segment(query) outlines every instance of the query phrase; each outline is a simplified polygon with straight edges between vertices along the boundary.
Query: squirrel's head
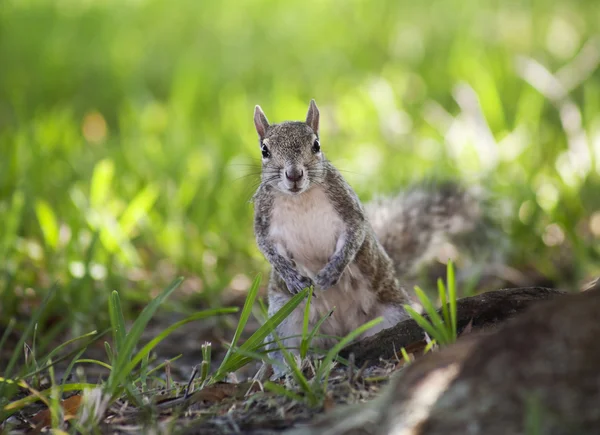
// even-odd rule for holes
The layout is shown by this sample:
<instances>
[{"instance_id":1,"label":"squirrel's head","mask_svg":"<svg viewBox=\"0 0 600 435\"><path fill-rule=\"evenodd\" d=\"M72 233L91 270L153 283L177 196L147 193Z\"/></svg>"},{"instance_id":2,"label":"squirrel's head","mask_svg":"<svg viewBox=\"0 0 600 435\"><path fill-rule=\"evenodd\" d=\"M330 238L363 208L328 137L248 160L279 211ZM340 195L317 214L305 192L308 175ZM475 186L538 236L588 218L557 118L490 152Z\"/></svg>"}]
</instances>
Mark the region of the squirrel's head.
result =
<instances>
[{"instance_id":1,"label":"squirrel's head","mask_svg":"<svg viewBox=\"0 0 600 435\"><path fill-rule=\"evenodd\" d=\"M262 182L270 185L284 193L291 194L300 194L321 181L324 173L323 165L324 159L319 139L319 111L314 100L311 100L305 122L288 121L277 124L270 125L262 109L257 104L254 114L254 122L259 138L260 149L262 157Z\"/></svg>"}]
</instances>

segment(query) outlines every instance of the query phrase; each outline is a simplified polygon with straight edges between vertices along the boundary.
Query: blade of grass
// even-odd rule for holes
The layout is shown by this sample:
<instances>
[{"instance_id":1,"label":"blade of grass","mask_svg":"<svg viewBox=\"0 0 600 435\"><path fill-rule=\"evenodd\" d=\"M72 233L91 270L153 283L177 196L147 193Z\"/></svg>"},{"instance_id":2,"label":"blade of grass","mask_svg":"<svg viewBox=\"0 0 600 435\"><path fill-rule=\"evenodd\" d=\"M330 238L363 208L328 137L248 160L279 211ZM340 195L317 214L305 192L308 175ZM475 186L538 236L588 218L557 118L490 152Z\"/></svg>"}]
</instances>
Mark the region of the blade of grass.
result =
<instances>
[{"instance_id":1,"label":"blade of grass","mask_svg":"<svg viewBox=\"0 0 600 435\"><path fill-rule=\"evenodd\" d=\"M30 349L33 362L37 370L39 367L37 363L37 351L36 347L37 341L37 335L39 324L37 323L36 322L33 333L32 345Z\"/></svg>"},{"instance_id":2,"label":"blade of grass","mask_svg":"<svg viewBox=\"0 0 600 435\"><path fill-rule=\"evenodd\" d=\"M26 388L26 384L25 381L18 379L9 379L2 377L0 377L0 383L4 383L12 385L17 385L22 388Z\"/></svg>"},{"instance_id":3,"label":"blade of grass","mask_svg":"<svg viewBox=\"0 0 600 435\"><path fill-rule=\"evenodd\" d=\"M324 334L320 334L316 333L314 337L316 338L320 338L331 339L338 341L342 339L344 337L333 335ZM261 347L266 347L269 345L276 344L276 340L273 340L269 341L265 341L261 343ZM291 338L300 338L303 336L300 334L294 334L289 336L285 337L286 339ZM322 319L323 321L327 319L327 313Z\"/></svg>"},{"instance_id":4,"label":"blade of grass","mask_svg":"<svg viewBox=\"0 0 600 435\"><path fill-rule=\"evenodd\" d=\"M447 279L448 295L450 302L450 311L452 330L452 335L456 340L457 334L457 301L456 286L454 268L453 262L450 260L447 266Z\"/></svg>"},{"instance_id":5,"label":"blade of grass","mask_svg":"<svg viewBox=\"0 0 600 435\"><path fill-rule=\"evenodd\" d=\"M15 318L11 318L8 323L5 330L4 331L1 339L0 340L0 357L2 354L3 348L5 344L5 343L13 329L16 322Z\"/></svg>"},{"instance_id":6,"label":"blade of grass","mask_svg":"<svg viewBox=\"0 0 600 435\"><path fill-rule=\"evenodd\" d=\"M204 385L209 375L212 358L211 356L212 346L210 342L208 342L203 344L201 348L202 352L202 360L200 370L200 381L202 385Z\"/></svg>"},{"instance_id":7,"label":"blade of grass","mask_svg":"<svg viewBox=\"0 0 600 435\"><path fill-rule=\"evenodd\" d=\"M431 336L437 339L439 338L438 331L434 328L432 324L425 319L422 315L416 312L413 308L408 305L404 305L404 307L407 312L416 323Z\"/></svg>"},{"instance_id":8,"label":"blade of grass","mask_svg":"<svg viewBox=\"0 0 600 435\"><path fill-rule=\"evenodd\" d=\"M262 298L258 300L258 301L260 312L260 313L265 321L268 317L268 308L265 304Z\"/></svg>"},{"instance_id":9,"label":"blade of grass","mask_svg":"<svg viewBox=\"0 0 600 435\"><path fill-rule=\"evenodd\" d=\"M39 396L31 395L26 397L12 402L8 404L4 407L4 411L6 411L12 414L27 405L42 400ZM93 389L97 387L97 384L81 383L76 383L72 384L65 384L62 392L81 391L88 389ZM40 394L42 397L46 397L52 392L52 388L48 388L48 389L41 391Z\"/></svg>"},{"instance_id":10,"label":"blade of grass","mask_svg":"<svg viewBox=\"0 0 600 435\"><path fill-rule=\"evenodd\" d=\"M26 330L21 336L10 359L6 369L3 374L5 378L10 378L12 374L12 371L19 357L20 351L24 345L48 304L53 297L57 289L56 284L51 287L39 306L35 311L27 326ZM0 386L0 397L4 397L4 389L6 384L2 383Z\"/></svg>"},{"instance_id":11,"label":"blade of grass","mask_svg":"<svg viewBox=\"0 0 600 435\"><path fill-rule=\"evenodd\" d=\"M168 296L179 287L184 278L177 279L158 296L147 305L135 321L126 337L122 347L116 356L116 363L113 363L114 369L112 370L107 383L107 390L112 396L120 384L130 373L125 371L125 367L129 364L134 347L136 346L142 334L144 329L157 309Z\"/></svg>"},{"instance_id":12,"label":"blade of grass","mask_svg":"<svg viewBox=\"0 0 600 435\"><path fill-rule=\"evenodd\" d=\"M113 364L115 363L115 356L109 343L105 341L104 344L104 345L108 360Z\"/></svg>"},{"instance_id":13,"label":"blade of grass","mask_svg":"<svg viewBox=\"0 0 600 435\"><path fill-rule=\"evenodd\" d=\"M428 315L432 325L437 332L436 337L442 337L442 341L441 339L440 342L445 343L449 343L451 340L449 333L443 322L436 309L430 300L421 288L415 285L415 293L423 306L425 310Z\"/></svg>"},{"instance_id":14,"label":"blade of grass","mask_svg":"<svg viewBox=\"0 0 600 435\"><path fill-rule=\"evenodd\" d=\"M263 344L264 340L275 328L277 326L291 314L307 295L308 291L307 288L294 296L276 313L272 316L262 325L257 330L241 347L248 349L259 347Z\"/></svg>"},{"instance_id":15,"label":"blade of grass","mask_svg":"<svg viewBox=\"0 0 600 435\"><path fill-rule=\"evenodd\" d=\"M441 278L438 278L437 282L438 288L438 292L440 300L444 321L445 325L450 325L451 321L448 304L447 297L446 288Z\"/></svg>"},{"instance_id":16,"label":"blade of grass","mask_svg":"<svg viewBox=\"0 0 600 435\"><path fill-rule=\"evenodd\" d=\"M85 358L83 359L79 359L75 362L78 363L90 363L98 365L105 368L109 370L112 370L112 366L111 365L101 361L93 359Z\"/></svg>"},{"instance_id":17,"label":"blade of grass","mask_svg":"<svg viewBox=\"0 0 600 435\"><path fill-rule=\"evenodd\" d=\"M383 321L383 317L378 317L360 326L348 334L333 347L327 354L318 370L317 369L316 379L322 379L324 376L324 386L326 387L330 371L329 367L333 360L342 349L353 340L365 332ZM327 373L324 373L325 369Z\"/></svg>"},{"instance_id":18,"label":"blade of grass","mask_svg":"<svg viewBox=\"0 0 600 435\"><path fill-rule=\"evenodd\" d=\"M350 361L338 355L334 357L333 361L338 362L343 365L347 367L350 365ZM325 356L327 355L327 352L319 352L319 350L318 349L314 349L313 351L324 357Z\"/></svg>"},{"instance_id":19,"label":"blade of grass","mask_svg":"<svg viewBox=\"0 0 600 435\"><path fill-rule=\"evenodd\" d=\"M93 331L68 340L59 345L50 352L47 356L42 359L46 361L52 358L68 345L80 340L88 337L95 336L98 338L102 335L98 334L96 330ZM56 361L53 363L56 364Z\"/></svg>"},{"instance_id":20,"label":"blade of grass","mask_svg":"<svg viewBox=\"0 0 600 435\"><path fill-rule=\"evenodd\" d=\"M161 369L165 367L166 365L171 363L181 358L183 354L179 354L179 355L167 360L153 368L148 371L148 376Z\"/></svg>"},{"instance_id":21,"label":"blade of grass","mask_svg":"<svg viewBox=\"0 0 600 435\"><path fill-rule=\"evenodd\" d=\"M308 338L308 342L311 343L315 336L318 331L324 322L326 320L331 316L336 308L334 307L320 319L312 330Z\"/></svg>"},{"instance_id":22,"label":"blade of grass","mask_svg":"<svg viewBox=\"0 0 600 435\"><path fill-rule=\"evenodd\" d=\"M224 308L201 311L190 316L170 326L164 330L158 335L144 346L128 364L125 368L125 372L131 372L143 358L149 354L155 346L163 340L174 331L184 325L190 322L218 315L234 313L238 311L238 307L232 307L230 308Z\"/></svg>"},{"instance_id":23,"label":"blade of grass","mask_svg":"<svg viewBox=\"0 0 600 435\"><path fill-rule=\"evenodd\" d=\"M116 355L118 357L121 352L126 336L125 322L120 301L119 295L117 291L112 291L109 306L109 312L113 334L113 340Z\"/></svg>"},{"instance_id":24,"label":"blade of grass","mask_svg":"<svg viewBox=\"0 0 600 435\"><path fill-rule=\"evenodd\" d=\"M61 388L60 395L61 397L64 391L63 389L71 373L73 368L77 361L83 354L87 349L87 346L86 348L80 349L78 353L71 360L67 368L63 374L63 380L61 384Z\"/></svg>"},{"instance_id":25,"label":"blade of grass","mask_svg":"<svg viewBox=\"0 0 600 435\"><path fill-rule=\"evenodd\" d=\"M47 364L39 368L34 371L20 377L21 379L27 379L37 374L46 370L53 365L57 365L56 364L72 357L82 348L87 348L98 340L104 335L110 331L110 329L108 329L98 334L93 338L89 340L82 345L77 349L75 349L67 354L57 358L53 360L51 364Z\"/></svg>"},{"instance_id":26,"label":"blade of grass","mask_svg":"<svg viewBox=\"0 0 600 435\"><path fill-rule=\"evenodd\" d=\"M238 347L235 349L235 353L239 353L254 360L259 361L263 361L268 364L278 366L285 369L285 364L278 360L267 357L268 352L258 352L247 350L242 349ZM274 352L279 349L273 349Z\"/></svg>"},{"instance_id":27,"label":"blade of grass","mask_svg":"<svg viewBox=\"0 0 600 435\"><path fill-rule=\"evenodd\" d=\"M57 386L56 382L54 366L53 368L52 364L48 372L50 378L51 392L49 396L50 398L50 404L49 408L51 417L51 428L58 428L61 418L60 413L61 415L60 399L61 395L59 386ZM53 361L49 360L50 364Z\"/></svg>"},{"instance_id":28,"label":"blade of grass","mask_svg":"<svg viewBox=\"0 0 600 435\"><path fill-rule=\"evenodd\" d=\"M428 342L424 349L424 354L432 350L437 343L435 339L432 339L432 340Z\"/></svg>"},{"instance_id":29,"label":"blade of grass","mask_svg":"<svg viewBox=\"0 0 600 435\"><path fill-rule=\"evenodd\" d=\"M235 332L228 350L216 374L220 376L224 374L225 367L227 367L229 360L232 355L231 351L235 348L239 339L252 312L252 308L255 302L258 292L261 280L261 276L259 273L255 278L246 298Z\"/></svg>"},{"instance_id":30,"label":"blade of grass","mask_svg":"<svg viewBox=\"0 0 600 435\"><path fill-rule=\"evenodd\" d=\"M308 351L309 340L307 342L308 334L308 330L310 315L310 306L314 290L313 286L310 286L307 301L305 307L303 321L302 337L300 347L300 354L301 358L305 358Z\"/></svg>"},{"instance_id":31,"label":"blade of grass","mask_svg":"<svg viewBox=\"0 0 600 435\"><path fill-rule=\"evenodd\" d=\"M316 398L308 381L302 372L301 367L299 367L295 358L283 345L275 331L273 331L273 336L277 343L279 349L287 363L287 364L291 371L292 376L300 388L304 391L307 396L309 403L313 404L316 402Z\"/></svg>"},{"instance_id":32,"label":"blade of grass","mask_svg":"<svg viewBox=\"0 0 600 435\"><path fill-rule=\"evenodd\" d=\"M304 289L293 297L276 313L272 316L248 338L240 348L246 350L254 351L265 345L264 341L267 336L274 331L277 326L291 314L307 295L308 289ZM231 354L228 361L222 363L217 371L212 378L212 382L221 380L225 377L227 373L234 372L253 360L240 354Z\"/></svg>"},{"instance_id":33,"label":"blade of grass","mask_svg":"<svg viewBox=\"0 0 600 435\"><path fill-rule=\"evenodd\" d=\"M401 350L401 352L403 359L406 364L410 364L412 361L405 348L403 347L399 350Z\"/></svg>"},{"instance_id":34,"label":"blade of grass","mask_svg":"<svg viewBox=\"0 0 600 435\"><path fill-rule=\"evenodd\" d=\"M275 393L278 395L286 397L295 402L299 402L300 403L304 402L304 398L298 394L288 389L287 389L280 385L272 382L268 380L264 385L265 389Z\"/></svg>"},{"instance_id":35,"label":"blade of grass","mask_svg":"<svg viewBox=\"0 0 600 435\"><path fill-rule=\"evenodd\" d=\"M53 250L57 248L59 241L59 227L56 216L48 203L41 199L37 199L35 203L34 209L46 244Z\"/></svg>"}]
</instances>

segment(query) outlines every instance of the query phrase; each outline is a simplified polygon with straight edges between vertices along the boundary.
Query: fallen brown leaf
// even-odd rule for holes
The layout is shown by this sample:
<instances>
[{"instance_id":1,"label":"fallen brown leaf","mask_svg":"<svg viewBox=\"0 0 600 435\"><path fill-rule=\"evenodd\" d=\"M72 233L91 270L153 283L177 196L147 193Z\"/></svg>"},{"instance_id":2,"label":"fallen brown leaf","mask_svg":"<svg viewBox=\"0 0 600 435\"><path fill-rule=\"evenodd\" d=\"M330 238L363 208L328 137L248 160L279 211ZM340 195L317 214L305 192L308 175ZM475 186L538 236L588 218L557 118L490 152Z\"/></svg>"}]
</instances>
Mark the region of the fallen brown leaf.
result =
<instances>
[{"instance_id":1,"label":"fallen brown leaf","mask_svg":"<svg viewBox=\"0 0 600 435\"><path fill-rule=\"evenodd\" d=\"M241 399L249 392L257 392L260 388L258 383L253 382L233 383L220 382L208 386L192 394L192 401L202 401L214 403L229 398Z\"/></svg>"},{"instance_id":2,"label":"fallen brown leaf","mask_svg":"<svg viewBox=\"0 0 600 435\"><path fill-rule=\"evenodd\" d=\"M60 402L60 406L63 408L65 421L76 417L78 411L81 404L82 396L78 395L74 395ZM40 411L31 418L32 422L36 424L36 427L42 428L48 426L52 423L51 416L51 410L47 408L41 411Z\"/></svg>"},{"instance_id":3,"label":"fallen brown leaf","mask_svg":"<svg viewBox=\"0 0 600 435\"><path fill-rule=\"evenodd\" d=\"M412 343L405 347L405 351L409 354L419 354L421 355L425 349L427 345L426 340L422 340Z\"/></svg>"}]
</instances>

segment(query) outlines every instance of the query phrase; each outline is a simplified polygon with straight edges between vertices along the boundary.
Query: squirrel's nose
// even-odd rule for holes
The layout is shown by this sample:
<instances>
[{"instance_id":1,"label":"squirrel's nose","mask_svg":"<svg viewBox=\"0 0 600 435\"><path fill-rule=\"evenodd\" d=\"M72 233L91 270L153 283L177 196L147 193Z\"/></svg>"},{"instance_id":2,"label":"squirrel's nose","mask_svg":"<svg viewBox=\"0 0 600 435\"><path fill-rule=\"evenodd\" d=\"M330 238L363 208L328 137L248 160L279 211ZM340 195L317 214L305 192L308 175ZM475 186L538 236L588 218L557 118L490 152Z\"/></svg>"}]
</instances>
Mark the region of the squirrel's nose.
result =
<instances>
[{"instance_id":1,"label":"squirrel's nose","mask_svg":"<svg viewBox=\"0 0 600 435\"><path fill-rule=\"evenodd\" d=\"M289 181L296 182L300 181L302 179L303 175L303 170L297 167L293 167L291 168L286 169L285 173L286 177Z\"/></svg>"}]
</instances>

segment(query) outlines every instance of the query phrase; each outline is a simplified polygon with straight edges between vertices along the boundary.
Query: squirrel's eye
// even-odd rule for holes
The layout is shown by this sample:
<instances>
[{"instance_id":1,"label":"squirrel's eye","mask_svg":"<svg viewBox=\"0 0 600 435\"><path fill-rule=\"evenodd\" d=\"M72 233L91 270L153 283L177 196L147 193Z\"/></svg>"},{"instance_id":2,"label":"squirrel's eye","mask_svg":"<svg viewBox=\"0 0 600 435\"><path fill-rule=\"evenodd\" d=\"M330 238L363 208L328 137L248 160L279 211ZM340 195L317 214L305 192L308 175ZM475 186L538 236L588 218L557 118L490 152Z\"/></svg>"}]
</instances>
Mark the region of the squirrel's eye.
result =
<instances>
[{"instance_id":1,"label":"squirrel's eye","mask_svg":"<svg viewBox=\"0 0 600 435\"><path fill-rule=\"evenodd\" d=\"M319 153L321 148L320 145L319 141L316 139L313 144L312 149L313 153Z\"/></svg>"},{"instance_id":2,"label":"squirrel's eye","mask_svg":"<svg viewBox=\"0 0 600 435\"><path fill-rule=\"evenodd\" d=\"M261 147L262 155L262 157L266 159L270 157L270 152L267 147L267 146L263 144Z\"/></svg>"}]
</instances>

